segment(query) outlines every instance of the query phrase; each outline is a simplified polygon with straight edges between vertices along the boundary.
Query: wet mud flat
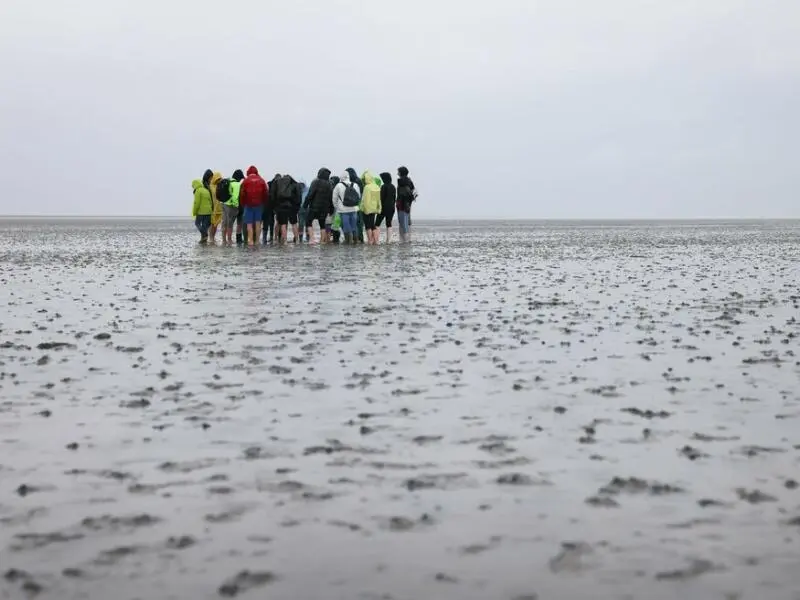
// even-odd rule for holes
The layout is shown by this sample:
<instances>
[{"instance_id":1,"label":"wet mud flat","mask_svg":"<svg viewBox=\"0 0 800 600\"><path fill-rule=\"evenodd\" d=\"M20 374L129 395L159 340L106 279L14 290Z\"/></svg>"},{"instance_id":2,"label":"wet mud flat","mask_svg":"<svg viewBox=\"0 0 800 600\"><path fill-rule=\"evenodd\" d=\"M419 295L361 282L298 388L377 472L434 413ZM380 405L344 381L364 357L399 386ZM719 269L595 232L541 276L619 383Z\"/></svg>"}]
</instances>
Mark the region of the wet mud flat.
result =
<instances>
[{"instance_id":1,"label":"wet mud flat","mask_svg":"<svg viewBox=\"0 0 800 600\"><path fill-rule=\"evenodd\" d=\"M800 223L418 224L413 244L386 247L233 249L194 247L194 235L182 222L0 222L0 574L0 598L158 598L495 599L604 598L793 599L800 591Z\"/></svg>"}]
</instances>

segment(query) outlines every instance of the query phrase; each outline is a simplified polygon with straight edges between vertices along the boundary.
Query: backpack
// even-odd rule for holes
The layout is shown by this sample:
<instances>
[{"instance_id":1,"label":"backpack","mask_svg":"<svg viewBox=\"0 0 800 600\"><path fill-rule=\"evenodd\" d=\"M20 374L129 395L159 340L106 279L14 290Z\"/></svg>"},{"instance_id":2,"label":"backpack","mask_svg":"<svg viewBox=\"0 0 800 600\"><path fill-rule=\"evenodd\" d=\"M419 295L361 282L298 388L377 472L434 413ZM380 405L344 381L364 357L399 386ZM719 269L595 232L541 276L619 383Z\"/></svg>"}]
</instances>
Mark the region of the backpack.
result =
<instances>
[{"instance_id":1,"label":"backpack","mask_svg":"<svg viewBox=\"0 0 800 600\"><path fill-rule=\"evenodd\" d=\"M277 199L282 203L295 201L295 187L294 182L289 176L278 179L277 186Z\"/></svg>"},{"instance_id":2,"label":"backpack","mask_svg":"<svg viewBox=\"0 0 800 600\"><path fill-rule=\"evenodd\" d=\"M217 184L216 190L216 194L217 200L221 203L225 203L231 200L232 196L230 190L230 180L226 178L222 178Z\"/></svg>"},{"instance_id":3,"label":"backpack","mask_svg":"<svg viewBox=\"0 0 800 600\"><path fill-rule=\"evenodd\" d=\"M358 192L355 188L353 183L348 184L350 185L346 185L342 202L345 207L357 207L360 203L360 198Z\"/></svg>"},{"instance_id":4,"label":"backpack","mask_svg":"<svg viewBox=\"0 0 800 600\"><path fill-rule=\"evenodd\" d=\"M404 212L409 212L411 204L414 202L415 198L414 190L407 186L402 186L397 189L397 207Z\"/></svg>"}]
</instances>

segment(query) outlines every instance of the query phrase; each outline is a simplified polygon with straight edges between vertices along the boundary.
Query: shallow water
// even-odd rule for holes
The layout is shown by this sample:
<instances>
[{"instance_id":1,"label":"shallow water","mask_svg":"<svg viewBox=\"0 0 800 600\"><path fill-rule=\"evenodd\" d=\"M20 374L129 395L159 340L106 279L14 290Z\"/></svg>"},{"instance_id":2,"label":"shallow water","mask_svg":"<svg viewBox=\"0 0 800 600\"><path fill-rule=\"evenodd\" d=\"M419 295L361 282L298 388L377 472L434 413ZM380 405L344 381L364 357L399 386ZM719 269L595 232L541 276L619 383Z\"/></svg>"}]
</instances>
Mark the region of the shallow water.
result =
<instances>
[{"instance_id":1,"label":"shallow water","mask_svg":"<svg viewBox=\"0 0 800 600\"><path fill-rule=\"evenodd\" d=\"M371 247L200 248L186 221L39 220L0 221L0 296L5 307L0 333L0 598L309 598L343 599L756 598L800 598L800 327L800 222L700 223L417 223L413 244Z\"/></svg>"}]
</instances>

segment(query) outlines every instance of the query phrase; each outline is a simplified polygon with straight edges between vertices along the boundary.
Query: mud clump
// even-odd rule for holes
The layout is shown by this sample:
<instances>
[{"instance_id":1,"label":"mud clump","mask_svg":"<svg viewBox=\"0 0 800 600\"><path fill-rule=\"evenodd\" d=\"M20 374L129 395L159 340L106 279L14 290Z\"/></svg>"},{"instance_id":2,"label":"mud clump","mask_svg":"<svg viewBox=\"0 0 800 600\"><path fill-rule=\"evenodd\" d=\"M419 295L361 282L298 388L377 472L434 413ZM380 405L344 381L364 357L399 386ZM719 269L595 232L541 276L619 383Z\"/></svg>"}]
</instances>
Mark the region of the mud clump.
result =
<instances>
[{"instance_id":1,"label":"mud clump","mask_svg":"<svg viewBox=\"0 0 800 600\"><path fill-rule=\"evenodd\" d=\"M674 485L655 482L649 482L645 480L633 477L629 478L614 477L609 483L598 491L598 496L614 496L622 494L646 494L654 496L685 493L684 489Z\"/></svg>"},{"instance_id":2,"label":"mud clump","mask_svg":"<svg viewBox=\"0 0 800 600\"><path fill-rule=\"evenodd\" d=\"M633 407L622 409L622 412L628 413L638 417L651 420L652 419L665 419L671 417L673 414L663 410L659 411L653 411L649 409L643 410Z\"/></svg>"},{"instance_id":3,"label":"mud clump","mask_svg":"<svg viewBox=\"0 0 800 600\"><path fill-rule=\"evenodd\" d=\"M671 571L661 572L656 574L655 579L659 581L683 581L695 578L710 572L717 570L713 562L706 560L693 560L690 565L684 568Z\"/></svg>"},{"instance_id":4,"label":"mud clump","mask_svg":"<svg viewBox=\"0 0 800 600\"><path fill-rule=\"evenodd\" d=\"M759 504L769 502L777 502L778 499L775 497L760 491L761 490L749 490L742 488L737 488L736 492L739 499L751 504Z\"/></svg>"},{"instance_id":5,"label":"mud clump","mask_svg":"<svg viewBox=\"0 0 800 600\"><path fill-rule=\"evenodd\" d=\"M65 350L73 350L78 349L76 345L70 343L60 342L44 342L37 345L37 349L42 350L52 350L56 351Z\"/></svg>"},{"instance_id":6,"label":"mud clump","mask_svg":"<svg viewBox=\"0 0 800 600\"><path fill-rule=\"evenodd\" d=\"M219 587L218 594L222 597L235 597L250 591L255 588L259 588L274 582L277 578L273 573L265 571L254 571L244 570L226 581Z\"/></svg>"}]
</instances>

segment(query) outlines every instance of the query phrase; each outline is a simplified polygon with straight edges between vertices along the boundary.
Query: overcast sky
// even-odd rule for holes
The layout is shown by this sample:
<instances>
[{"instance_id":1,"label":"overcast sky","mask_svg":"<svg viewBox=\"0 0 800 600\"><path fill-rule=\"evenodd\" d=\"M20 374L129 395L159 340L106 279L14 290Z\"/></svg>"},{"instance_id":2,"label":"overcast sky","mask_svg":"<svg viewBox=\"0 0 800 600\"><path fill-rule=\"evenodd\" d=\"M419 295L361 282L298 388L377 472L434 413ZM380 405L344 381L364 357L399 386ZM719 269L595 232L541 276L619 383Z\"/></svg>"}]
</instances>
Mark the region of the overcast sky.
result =
<instances>
[{"instance_id":1,"label":"overcast sky","mask_svg":"<svg viewBox=\"0 0 800 600\"><path fill-rule=\"evenodd\" d=\"M421 193L415 214L422 217L615 218L800 217L800 0L504 0L463 2L454 0L73 0L1 0L0 9L0 214L189 215L191 206L190 182L208 168L229 173L254 163L262 173L289 172L310 182L319 168L384 171L407 165Z\"/></svg>"}]
</instances>

